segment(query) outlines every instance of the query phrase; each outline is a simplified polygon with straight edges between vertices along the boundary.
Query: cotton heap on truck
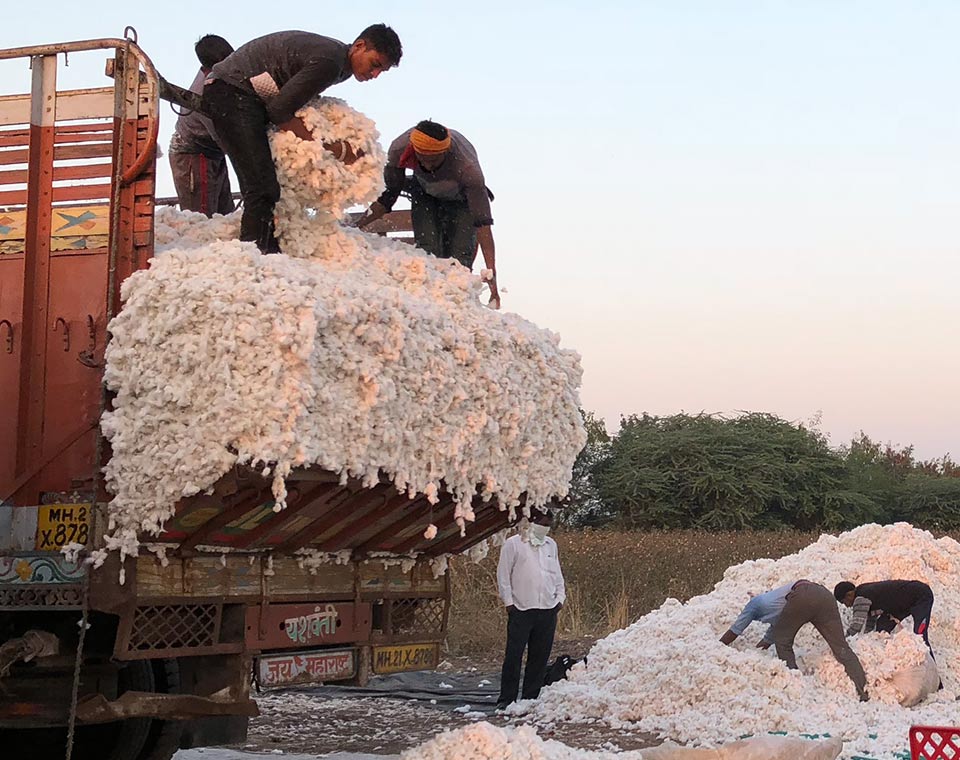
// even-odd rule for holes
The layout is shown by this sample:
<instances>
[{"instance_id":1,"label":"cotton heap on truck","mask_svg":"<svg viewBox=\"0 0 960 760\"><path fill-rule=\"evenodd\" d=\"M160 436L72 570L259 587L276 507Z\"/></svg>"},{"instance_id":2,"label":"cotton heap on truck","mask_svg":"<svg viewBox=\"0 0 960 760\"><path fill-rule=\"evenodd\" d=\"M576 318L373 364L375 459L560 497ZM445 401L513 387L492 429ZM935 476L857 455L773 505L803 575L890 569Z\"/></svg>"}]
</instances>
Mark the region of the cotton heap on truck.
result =
<instances>
[{"instance_id":1,"label":"cotton heap on truck","mask_svg":"<svg viewBox=\"0 0 960 760\"><path fill-rule=\"evenodd\" d=\"M1 420L0 485L0 728L56 727L110 748L113 757L157 760L179 747L239 740L255 707L248 694L251 672L262 686L350 679L436 665L450 607L446 556L481 548L524 506L549 504L564 494L574 458L585 439L578 409L579 359L553 336L516 316L489 311L479 303L480 280L455 263L435 260L400 242L342 227L343 207L375 196L382 157L371 122L337 101L315 102L304 114L308 125L365 147L365 157L348 169L321 147L280 135L273 144L283 191L277 219L285 254L267 256L231 238L235 222L164 211L156 224L154 197L158 78L149 59L132 39L111 39L0 51L0 57L32 64L30 93L0 98L0 391L8 413ZM106 87L57 90L58 55L92 51L112 56Z\"/></svg>"}]
</instances>

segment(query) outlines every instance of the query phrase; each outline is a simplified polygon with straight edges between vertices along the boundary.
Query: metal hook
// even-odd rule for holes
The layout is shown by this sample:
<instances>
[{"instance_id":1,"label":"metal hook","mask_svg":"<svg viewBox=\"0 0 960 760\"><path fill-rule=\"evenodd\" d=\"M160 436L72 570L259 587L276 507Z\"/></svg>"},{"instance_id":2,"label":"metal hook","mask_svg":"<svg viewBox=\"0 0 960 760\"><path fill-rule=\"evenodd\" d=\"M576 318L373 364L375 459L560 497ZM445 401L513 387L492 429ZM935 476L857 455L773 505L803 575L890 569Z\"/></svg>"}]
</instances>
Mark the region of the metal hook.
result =
<instances>
[{"instance_id":1,"label":"metal hook","mask_svg":"<svg viewBox=\"0 0 960 760\"><path fill-rule=\"evenodd\" d=\"M54 332L57 332L58 328L62 325L63 334L64 352L69 351L70 342L69 333L69 325L63 317L58 317L55 322L54 327Z\"/></svg>"},{"instance_id":2,"label":"metal hook","mask_svg":"<svg viewBox=\"0 0 960 760\"><path fill-rule=\"evenodd\" d=\"M133 26L126 26L124 30L124 39L125 39L134 43L137 44L138 40L138 34L136 30Z\"/></svg>"},{"instance_id":3,"label":"metal hook","mask_svg":"<svg viewBox=\"0 0 960 760\"><path fill-rule=\"evenodd\" d=\"M96 343L96 321L94 316L87 314L87 324L89 340L89 344L88 349L78 352L78 361L88 367L93 368L101 368L102 364L96 361L95 357Z\"/></svg>"},{"instance_id":4,"label":"metal hook","mask_svg":"<svg viewBox=\"0 0 960 760\"><path fill-rule=\"evenodd\" d=\"M7 327L6 347L6 353L10 354L13 353L14 339L14 329L12 324L8 319L0 320L0 327L5 326Z\"/></svg>"}]
</instances>

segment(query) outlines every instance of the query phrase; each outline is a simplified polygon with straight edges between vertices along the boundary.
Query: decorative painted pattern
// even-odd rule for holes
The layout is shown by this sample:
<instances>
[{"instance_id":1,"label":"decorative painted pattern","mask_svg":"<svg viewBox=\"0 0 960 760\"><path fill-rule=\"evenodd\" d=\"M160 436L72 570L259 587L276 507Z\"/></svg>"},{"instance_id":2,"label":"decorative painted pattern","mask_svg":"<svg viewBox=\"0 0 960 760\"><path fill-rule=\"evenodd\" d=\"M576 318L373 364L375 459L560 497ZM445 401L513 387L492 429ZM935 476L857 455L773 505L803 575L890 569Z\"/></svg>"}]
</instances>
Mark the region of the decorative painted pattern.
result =
<instances>
[{"instance_id":1,"label":"decorative painted pattern","mask_svg":"<svg viewBox=\"0 0 960 760\"><path fill-rule=\"evenodd\" d=\"M52 584L74 584L82 581L86 573L86 566L81 562L69 562L61 555L46 555L44 556L14 556L0 557L0 584L15 585Z\"/></svg>"}]
</instances>

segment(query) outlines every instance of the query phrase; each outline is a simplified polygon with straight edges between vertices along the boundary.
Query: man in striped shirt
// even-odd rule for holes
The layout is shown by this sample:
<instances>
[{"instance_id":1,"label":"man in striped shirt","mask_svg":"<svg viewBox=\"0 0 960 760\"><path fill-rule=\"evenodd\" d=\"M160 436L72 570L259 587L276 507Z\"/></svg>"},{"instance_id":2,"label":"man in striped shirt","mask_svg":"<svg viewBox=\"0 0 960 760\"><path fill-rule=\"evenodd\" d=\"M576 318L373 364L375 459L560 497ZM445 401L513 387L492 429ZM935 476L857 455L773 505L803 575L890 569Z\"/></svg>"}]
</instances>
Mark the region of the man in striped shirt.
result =
<instances>
[{"instance_id":1,"label":"man in striped shirt","mask_svg":"<svg viewBox=\"0 0 960 760\"><path fill-rule=\"evenodd\" d=\"M921 635L929 648L928 632L934 597L928 584L915 580L891 580L856 585L845 580L835 585L834 594L837 601L853 609L853 618L846 632L848 636L872 630L887 632L893 631L905 617L912 617L914 633Z\"/></svg>"}]
</instances>

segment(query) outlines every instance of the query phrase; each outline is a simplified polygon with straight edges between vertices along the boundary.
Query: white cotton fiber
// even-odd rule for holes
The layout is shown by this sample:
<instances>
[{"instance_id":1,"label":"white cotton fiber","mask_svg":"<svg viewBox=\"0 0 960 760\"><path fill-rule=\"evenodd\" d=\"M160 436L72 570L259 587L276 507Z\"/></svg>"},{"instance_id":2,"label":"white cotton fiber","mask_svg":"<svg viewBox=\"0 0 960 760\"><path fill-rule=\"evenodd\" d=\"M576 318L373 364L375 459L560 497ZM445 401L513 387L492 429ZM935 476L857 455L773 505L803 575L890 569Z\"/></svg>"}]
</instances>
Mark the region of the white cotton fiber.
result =
<instances>
[{"instance_id":1,"label":"white cotton fiber","mask_svg":"<svg viewBox=\"0 0 960 760\"><path fill-rule=\"evenodd\" d=\"M675 599L594 645L586 666L575 664L568 679L545 689L538 702L521 704L538 723L597 720L660 734L688 745L714 745L748 735L779 731L795 734L826 733L846 741L843 757L891 758L906 747L909 725L955 725L960 711L955 700L960 682L960 544L949 538L934 539L928 532L899 524L885 527L866 525L836 537L826 535L802 551L781 559L749 561L728 569L713 591L682 604ZM755 648L766 627L755 622L730 648L717 641L751 596L802 578L821 583L830 589L842 579L857 583L889 579L916 579L930 584L935 598L929 636L945 687L914 709L902 708L894 674L923 663L927 651L921 638L905 627L891 635L874 633L852 637L849 642L865 667L871 702L860 703L850 680L811 625L803 627L794 645L801 671L788 671L771 650Z\"/></svg>"},{"instance_id":2,"label":"white cotton fiber","mask_svg":"<svg viewBox=\"0 0 960 760\"><path fill-rule=\"evenodd\" d=\"M586 440L578 409L579 355L559 347L559 337L513 314L494 313L479 303L480 279L452 260L438 260L413 247L338 224L344 206L376 197L384 160L371 122L334 99L324 99L300 112L306 123L323 128L322 140L347 140L367 156L346 168L319 141L303 142L286 133L273 136L273 145L283 192L277 227L284 254L263 256L252 244L236 241L239 214L211 218L164 209L157 213L158 256L123 283L124 310L112 321L105 382L117 395L101 426L114 451L105 471L112 492L110 548L135 554L139 533L158 533L179 498L206 491L237 462L270 467L278 503L285 498L284 478L294 466L313 465L375 483L381 470L403 491L436 497L441 481L455 496L460 524L473 518L470 502L477 490L511 508L524 492L532 506L566 494L573 461Z\"/></svg>"}]
</instances>

